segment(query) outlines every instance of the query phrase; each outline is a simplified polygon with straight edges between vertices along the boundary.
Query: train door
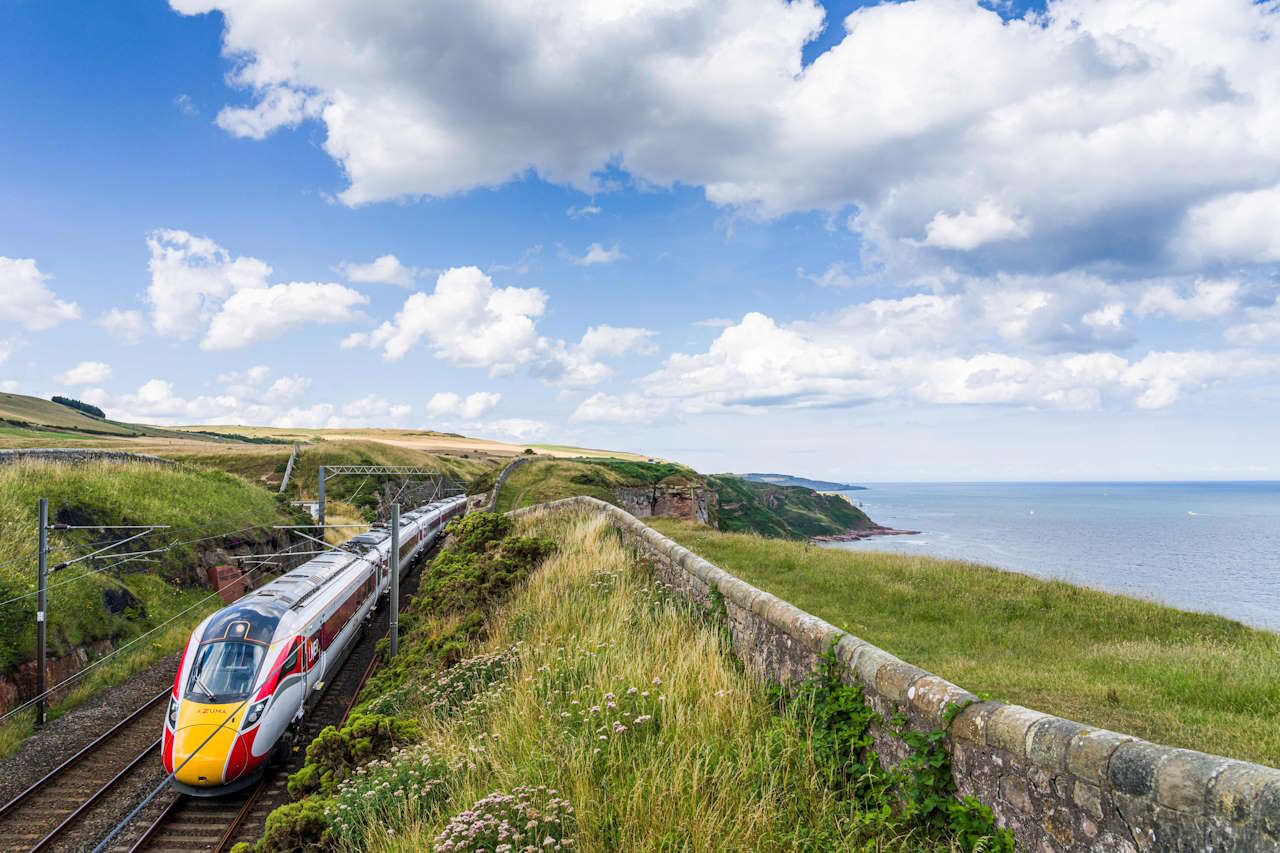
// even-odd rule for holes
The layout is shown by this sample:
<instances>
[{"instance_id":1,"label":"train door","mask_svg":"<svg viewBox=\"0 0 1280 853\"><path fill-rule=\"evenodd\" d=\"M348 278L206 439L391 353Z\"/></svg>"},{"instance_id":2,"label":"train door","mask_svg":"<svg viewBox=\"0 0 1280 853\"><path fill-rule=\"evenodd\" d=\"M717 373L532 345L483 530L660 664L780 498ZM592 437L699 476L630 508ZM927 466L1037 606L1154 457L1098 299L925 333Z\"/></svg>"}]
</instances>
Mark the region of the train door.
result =
<instances>
[{"instance_id":1,"label":"train door","mask_svg":"<svg viewBox=\"0 0 1280 853\"><path fill-rule=\"evenodd\" d=\"M321 629L318 625L314 632L307 637L305 654L306 666L306 682L309 696L323 675L321 640Z\"/></svg>"}]
</instances>

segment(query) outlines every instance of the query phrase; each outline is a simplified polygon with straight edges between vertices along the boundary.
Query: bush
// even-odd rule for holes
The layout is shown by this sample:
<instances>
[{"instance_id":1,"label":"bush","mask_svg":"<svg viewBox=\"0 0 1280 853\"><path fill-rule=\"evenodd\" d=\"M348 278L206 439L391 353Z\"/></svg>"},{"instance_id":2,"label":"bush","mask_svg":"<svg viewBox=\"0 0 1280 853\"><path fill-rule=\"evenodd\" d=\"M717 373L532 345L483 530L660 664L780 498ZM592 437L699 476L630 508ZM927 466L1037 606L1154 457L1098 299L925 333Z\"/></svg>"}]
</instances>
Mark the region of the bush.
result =
<instances>
[{"instance_id":1,"label":"bush","mask_svg":"<svg viewBox=\"0 0 1280 853\"><path fill-rule=\"evenodd\" d=\"M263 836L253 848L254 853L304 853L329 849L331 845L330 821L327 813L329 801L313 798L284 805L276 809L267 817Z\"/></svg>"},{"instance_id":2,"label":"bush","mask_svg":"<svg viewBox=\"0 0 1280 853\"><path fill-rule=\"evenodd\" d=\"M354 713L340 730L331 725L327 727L308 745L306 765L289 778L288 787L290 794L297 798L317 791L323 794L331 794L343 780L348 778L355 767L377 757L389 754L394 746L411 742L419 737L420 731L415 721L377 714Z\"/></svg>"}]
</instances>

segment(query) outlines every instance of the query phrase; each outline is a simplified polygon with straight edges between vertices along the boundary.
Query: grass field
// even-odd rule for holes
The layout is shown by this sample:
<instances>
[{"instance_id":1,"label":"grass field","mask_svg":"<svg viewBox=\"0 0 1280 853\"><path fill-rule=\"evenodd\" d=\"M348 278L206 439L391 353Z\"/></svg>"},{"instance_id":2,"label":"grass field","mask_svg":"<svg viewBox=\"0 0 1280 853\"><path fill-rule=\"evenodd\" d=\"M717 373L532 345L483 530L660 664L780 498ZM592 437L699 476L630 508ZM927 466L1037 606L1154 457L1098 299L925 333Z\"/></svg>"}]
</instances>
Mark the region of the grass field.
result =
<instances>
[{"instance_id":1,"label":"grass field","mask_svg":"<svg viewBox=\"0 0 1280 853\"><path fill-rule=\"evenodd\" d=\"M289 783L314 791L310 800L279 809L269 820L259 853L303 848L372 851L460 850L710 851L946 850L953 846L946 834L914 827L889 815L886 799L870 807L849 798L817 753L806 705L782 708L769 688L740 670L718 618L657 587L600 515L555 513L519 520L515 534L552 539L557 549L528 579L517 582L503 603L488 592L505 574L499 561L486 570L460 557L455 562L471 571L444 576L453 559L448 551L424 572L424 584L442 583L460 600L492 601L480 638L449 658L459 662L442 671L433 665L455 643L441 640L480 620L459 609L414 606L401 654L413 656L413 666L395 666L401 680L380 678L353 729L308 750L310 766ZM478 554L493 554L502 543L477 543ZM346 763L343 742L355 750Z\"/></svg>"},{"instance_id":2,"label":"grass field","mask_svg":"<svg viewBox=\"0 0 1280 853\"><path fill-rule=\"evenodd\" d=\"M1280 634L1253 629L1228 619L1176 610L1153 603L967 563L885 553L828 549L810 545L721 533L691 524L656 518L650 525L735 575L900 657L979 694L1153 741L1280 766Z\"/></svg>"},{"instance_id":3,"label":"grass field","mask_svg":"<svg viewBox=\"0 0 1280 853\"><path fill-rule=\"evenodd\" d=\"M36 526L38 497L49 498L50 520L79 524L151 524L172 525L120 550L158 548L172 542L255 527L242 536L263 539L270 534L269 525L295 520L269 493L224 472L144 464L93 463L70 465L28 461L0 466L0 631L0 674L35 656ZM206 598L210 591L176 581L192 574L197 545L185 544L140 561L111 568L108 560L79 562L49 574L48 639L51 656L109 637L117 647ZM122 677L142 663L175 650L198 619L218 605L209 600L136 647L143 656L115 663L101 676ZM50 566L75 558L123 535L95 529L50 533ZM0 748L15 737L12 727L0 736ZM84 690L62 701L63 708L88 694Z\"/></svg>"},{"instance_id":4,"label":"grass field","mask_svg":"<svg viewBox=\"0 0 1280 853\"><path fill-rule=\"evenodd\" d=\"M513 471L505 482L498 499L497 510L503 511L578 495L588 495L610 502L616 502L614 489L621 486L643 486L666 480L670 482L701 481L701 477L691 470L669 463L650 464L618 459L589 461L560 459L543 459L534 461Z\"/></svg>"}]
</instances>

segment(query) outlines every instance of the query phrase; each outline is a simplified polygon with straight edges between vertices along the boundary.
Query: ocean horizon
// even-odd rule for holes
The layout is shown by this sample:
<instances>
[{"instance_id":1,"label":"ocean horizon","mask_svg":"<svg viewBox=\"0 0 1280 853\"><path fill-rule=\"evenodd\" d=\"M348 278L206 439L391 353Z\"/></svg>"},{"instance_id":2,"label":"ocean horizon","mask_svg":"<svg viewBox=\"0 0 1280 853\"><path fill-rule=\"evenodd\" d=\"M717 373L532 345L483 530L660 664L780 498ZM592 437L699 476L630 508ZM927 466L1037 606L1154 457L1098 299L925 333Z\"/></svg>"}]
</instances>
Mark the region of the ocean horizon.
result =
<instances>
[{"instance_id":1,"label":"ocean horizon","mask_svg":"<svg viewBox=\"0 0 1280 853\"><path fill-rule=\"evenodd\" d=\"M1280 480L1165 481L864 482L865 489L841 492L879 524L894 528L920 531L917 535L881 537L855 542L827 543L829 547L889 551L965 560L1155 601L1179 608L1226 616L1257 627L1280 630Z\"/></svg>"}]
</instances>

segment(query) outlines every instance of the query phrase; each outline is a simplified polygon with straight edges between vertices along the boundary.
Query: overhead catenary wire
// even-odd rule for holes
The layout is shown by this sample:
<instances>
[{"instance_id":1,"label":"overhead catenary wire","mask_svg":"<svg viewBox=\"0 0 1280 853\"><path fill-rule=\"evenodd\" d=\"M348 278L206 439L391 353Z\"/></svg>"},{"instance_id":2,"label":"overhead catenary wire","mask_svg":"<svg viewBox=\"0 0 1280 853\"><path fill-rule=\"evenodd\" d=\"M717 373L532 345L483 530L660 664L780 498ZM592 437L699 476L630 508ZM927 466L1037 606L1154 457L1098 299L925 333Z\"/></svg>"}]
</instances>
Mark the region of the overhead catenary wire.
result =
<instances>
[{"instance_id":1,"label":"overhead catenary wire","mask_svg":"<svg viewBox=\"0 0 1280 853\"><path fill-rule=\"evenodd\" d=\"M170 618L121 646L74 674L0 716L0 723L69 683L79 678L140 641L218 596L221 592L263 568L257 567L243 573L241 577L226 584Z\"/></svg>"}]
</instances>

